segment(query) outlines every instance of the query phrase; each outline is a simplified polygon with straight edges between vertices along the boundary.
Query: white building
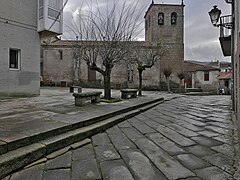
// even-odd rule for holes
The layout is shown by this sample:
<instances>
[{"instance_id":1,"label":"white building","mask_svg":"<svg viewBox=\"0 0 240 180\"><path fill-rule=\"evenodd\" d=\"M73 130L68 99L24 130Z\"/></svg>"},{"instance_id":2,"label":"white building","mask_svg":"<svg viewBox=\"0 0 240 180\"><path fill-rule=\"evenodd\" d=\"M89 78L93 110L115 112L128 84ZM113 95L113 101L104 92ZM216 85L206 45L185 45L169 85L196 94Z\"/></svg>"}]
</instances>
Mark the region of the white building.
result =
<instances>
[{"instance_id":1,"label":"white building","mask_svg":"<svg viewBox=\"0 0 240 180\"><path fill-rule=\"evenodd\" d=\"M48 35L58 35L62 33L62 12L63 4L62 0L38 0L40 1L32 0L2 0L0 3L0 54L0 95L38 95L40 88L40 39Z\"/></svg>"}]
</instances>

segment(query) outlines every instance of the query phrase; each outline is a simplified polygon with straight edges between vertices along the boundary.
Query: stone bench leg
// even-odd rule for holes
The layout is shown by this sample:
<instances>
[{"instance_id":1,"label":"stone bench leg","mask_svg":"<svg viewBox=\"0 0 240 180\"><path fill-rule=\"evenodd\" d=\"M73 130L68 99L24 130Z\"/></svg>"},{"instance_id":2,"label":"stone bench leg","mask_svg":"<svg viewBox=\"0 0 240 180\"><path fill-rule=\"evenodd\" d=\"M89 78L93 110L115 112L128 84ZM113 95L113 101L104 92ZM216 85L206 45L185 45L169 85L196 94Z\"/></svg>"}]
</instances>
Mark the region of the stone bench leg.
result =
<instances>
[{"instance_id":1,"label":"stone bench leg","mask_svg":"<svg viewBox=\"0 0 240 180\"><path fill-rule=\"evenodd\" d=\"M132 94L131 97L133 98L137 98L137 94Z\"/></svg>"},{"instance_id":2,"label":"stone bench leg","mask_svg":"<svg viewBox=\"0 0 240 180\"><path fill-rule=\"evenodd\" d=\"M75 106L84 106L85 104L85 99L83 98L75 98Z\"/></svg>"},{"instance_id":3,"label":"stone bench leg","mask_svg":"<svg viewBox=\"0 0 240 180\"><path fill-rule=\"evenodd\" d=\"M72 87L70 87L70 93L73 93L74 92L74 88Z\"/></svg>"},{"instance_id":4,"label":"stone bench leg","mask_svg":"<svg viewBox=\"0 0 240 180\"><path fill-rule=\"evenodd\" d=\"M127 99L128 95L126 93L122 93L121 98L123 99Z\"/></svg>"},{"instance_id":5,"label":"stone bench leg","mask_svg":"<svg viewBox=\"0 0 240 180\"><path fill-rule=\"evenodd\" d=\"M96 96L98 97L95 97L95 99L91 100L91 103L99 103L100 101L100 96Z\"/></svg>"},{"instance_id":6,"label":"stone bench leg","mask_svg":"<svg viewBox=\"0 0 240 180\"><path fill-rule=\"evenodd\" d=\"M80 86L78 89L78 93L82 93L82 88Z\"/></svg>"}]
</instances>

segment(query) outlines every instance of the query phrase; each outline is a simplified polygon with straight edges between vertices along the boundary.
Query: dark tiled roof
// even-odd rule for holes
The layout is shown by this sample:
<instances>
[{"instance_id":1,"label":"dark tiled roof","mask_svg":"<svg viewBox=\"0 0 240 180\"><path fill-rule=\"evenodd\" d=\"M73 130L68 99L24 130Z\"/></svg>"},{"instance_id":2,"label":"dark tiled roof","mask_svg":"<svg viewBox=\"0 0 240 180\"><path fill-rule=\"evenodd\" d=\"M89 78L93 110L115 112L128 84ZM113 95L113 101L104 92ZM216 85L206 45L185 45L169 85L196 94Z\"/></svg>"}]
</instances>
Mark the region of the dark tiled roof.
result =
<instances>
[{"instance_id":1,"label":"dark tiled roof","mask_svg":"<svg viewBox=\"0 0 240 180\"><path fill-rule=\"evenodd\" d=\"M184 68L185 72L189 72L202 71L219 71L219 68L214 67L212 66L200 64L194 63L195 62L184 61Z\"/></svg>"},{"instance_id":2,"label":"dark tiled roof","mask_svg":"<svg viewBox=\"0 0 240 180\"><path fill-rule=\"evenodd\" d=\"M217 77L222 80L227 79L231 79L232 77L232 72L221 72L219 76Z\"/></svg>"}]
</instances>

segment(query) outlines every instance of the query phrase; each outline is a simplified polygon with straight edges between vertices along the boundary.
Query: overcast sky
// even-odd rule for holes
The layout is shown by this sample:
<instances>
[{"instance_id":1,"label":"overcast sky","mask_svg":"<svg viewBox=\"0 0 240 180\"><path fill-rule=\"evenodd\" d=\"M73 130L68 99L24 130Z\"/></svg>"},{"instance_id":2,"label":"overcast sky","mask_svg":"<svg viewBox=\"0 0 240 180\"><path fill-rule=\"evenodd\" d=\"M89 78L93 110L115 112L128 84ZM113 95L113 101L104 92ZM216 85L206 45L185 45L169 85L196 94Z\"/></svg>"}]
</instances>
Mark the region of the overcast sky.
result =
<instances>
[{"instance_id":1,"label":"overcast sky","mask_svg":"<svg viewBox=\"0 0 240 180\"><path fill-rule=\"evenodd\" d=\"M223 15L231 14L230 13L231 6L224 1L226 0L184 0L185 8L184 18L185 24L184 45L185 43L185 60L212 60L229 61L230 59L223 56L218 38L219 38L219 29L212 26L208 13L212 9L213 5L217 5L219 9L221 9ZM64 10L64 24L68 24L72 19L72 14L81 5L84 0L69 0L67 5ZM142 13L142 18L144 18L145 13L152 0L139 0L139 6L146 7ZM169 4L181 4L181 0L154 0L155 4L162 4L160 3ZM63 39L75 39L74 35L68 34L68 29L64 26L64 30ZM112 0L98 0L101 1L101 9L106 7L105 3Z\"/></svg>"}]
</instances>

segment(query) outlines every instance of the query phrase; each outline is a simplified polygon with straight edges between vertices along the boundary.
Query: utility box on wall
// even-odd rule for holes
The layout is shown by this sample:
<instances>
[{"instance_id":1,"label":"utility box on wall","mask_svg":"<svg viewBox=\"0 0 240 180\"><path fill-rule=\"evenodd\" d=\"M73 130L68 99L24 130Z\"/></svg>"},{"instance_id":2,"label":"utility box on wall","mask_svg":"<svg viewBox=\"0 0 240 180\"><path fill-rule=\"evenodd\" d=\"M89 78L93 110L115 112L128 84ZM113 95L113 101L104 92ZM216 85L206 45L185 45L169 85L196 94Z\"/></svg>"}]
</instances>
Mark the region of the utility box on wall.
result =
<instances>
[{"instance_id":1,"label":"utility box on wall","mask_svg":"<svg viewBox=\"0 0 240 180\"><path fill-rule=\"evenodd\" d=\"M38 0L38 25L37 29L41 36L41 37L54 36L62 34L63 30L63 12L62 14L63 8L63 0Z\"/></svg>"}]
</instances>

